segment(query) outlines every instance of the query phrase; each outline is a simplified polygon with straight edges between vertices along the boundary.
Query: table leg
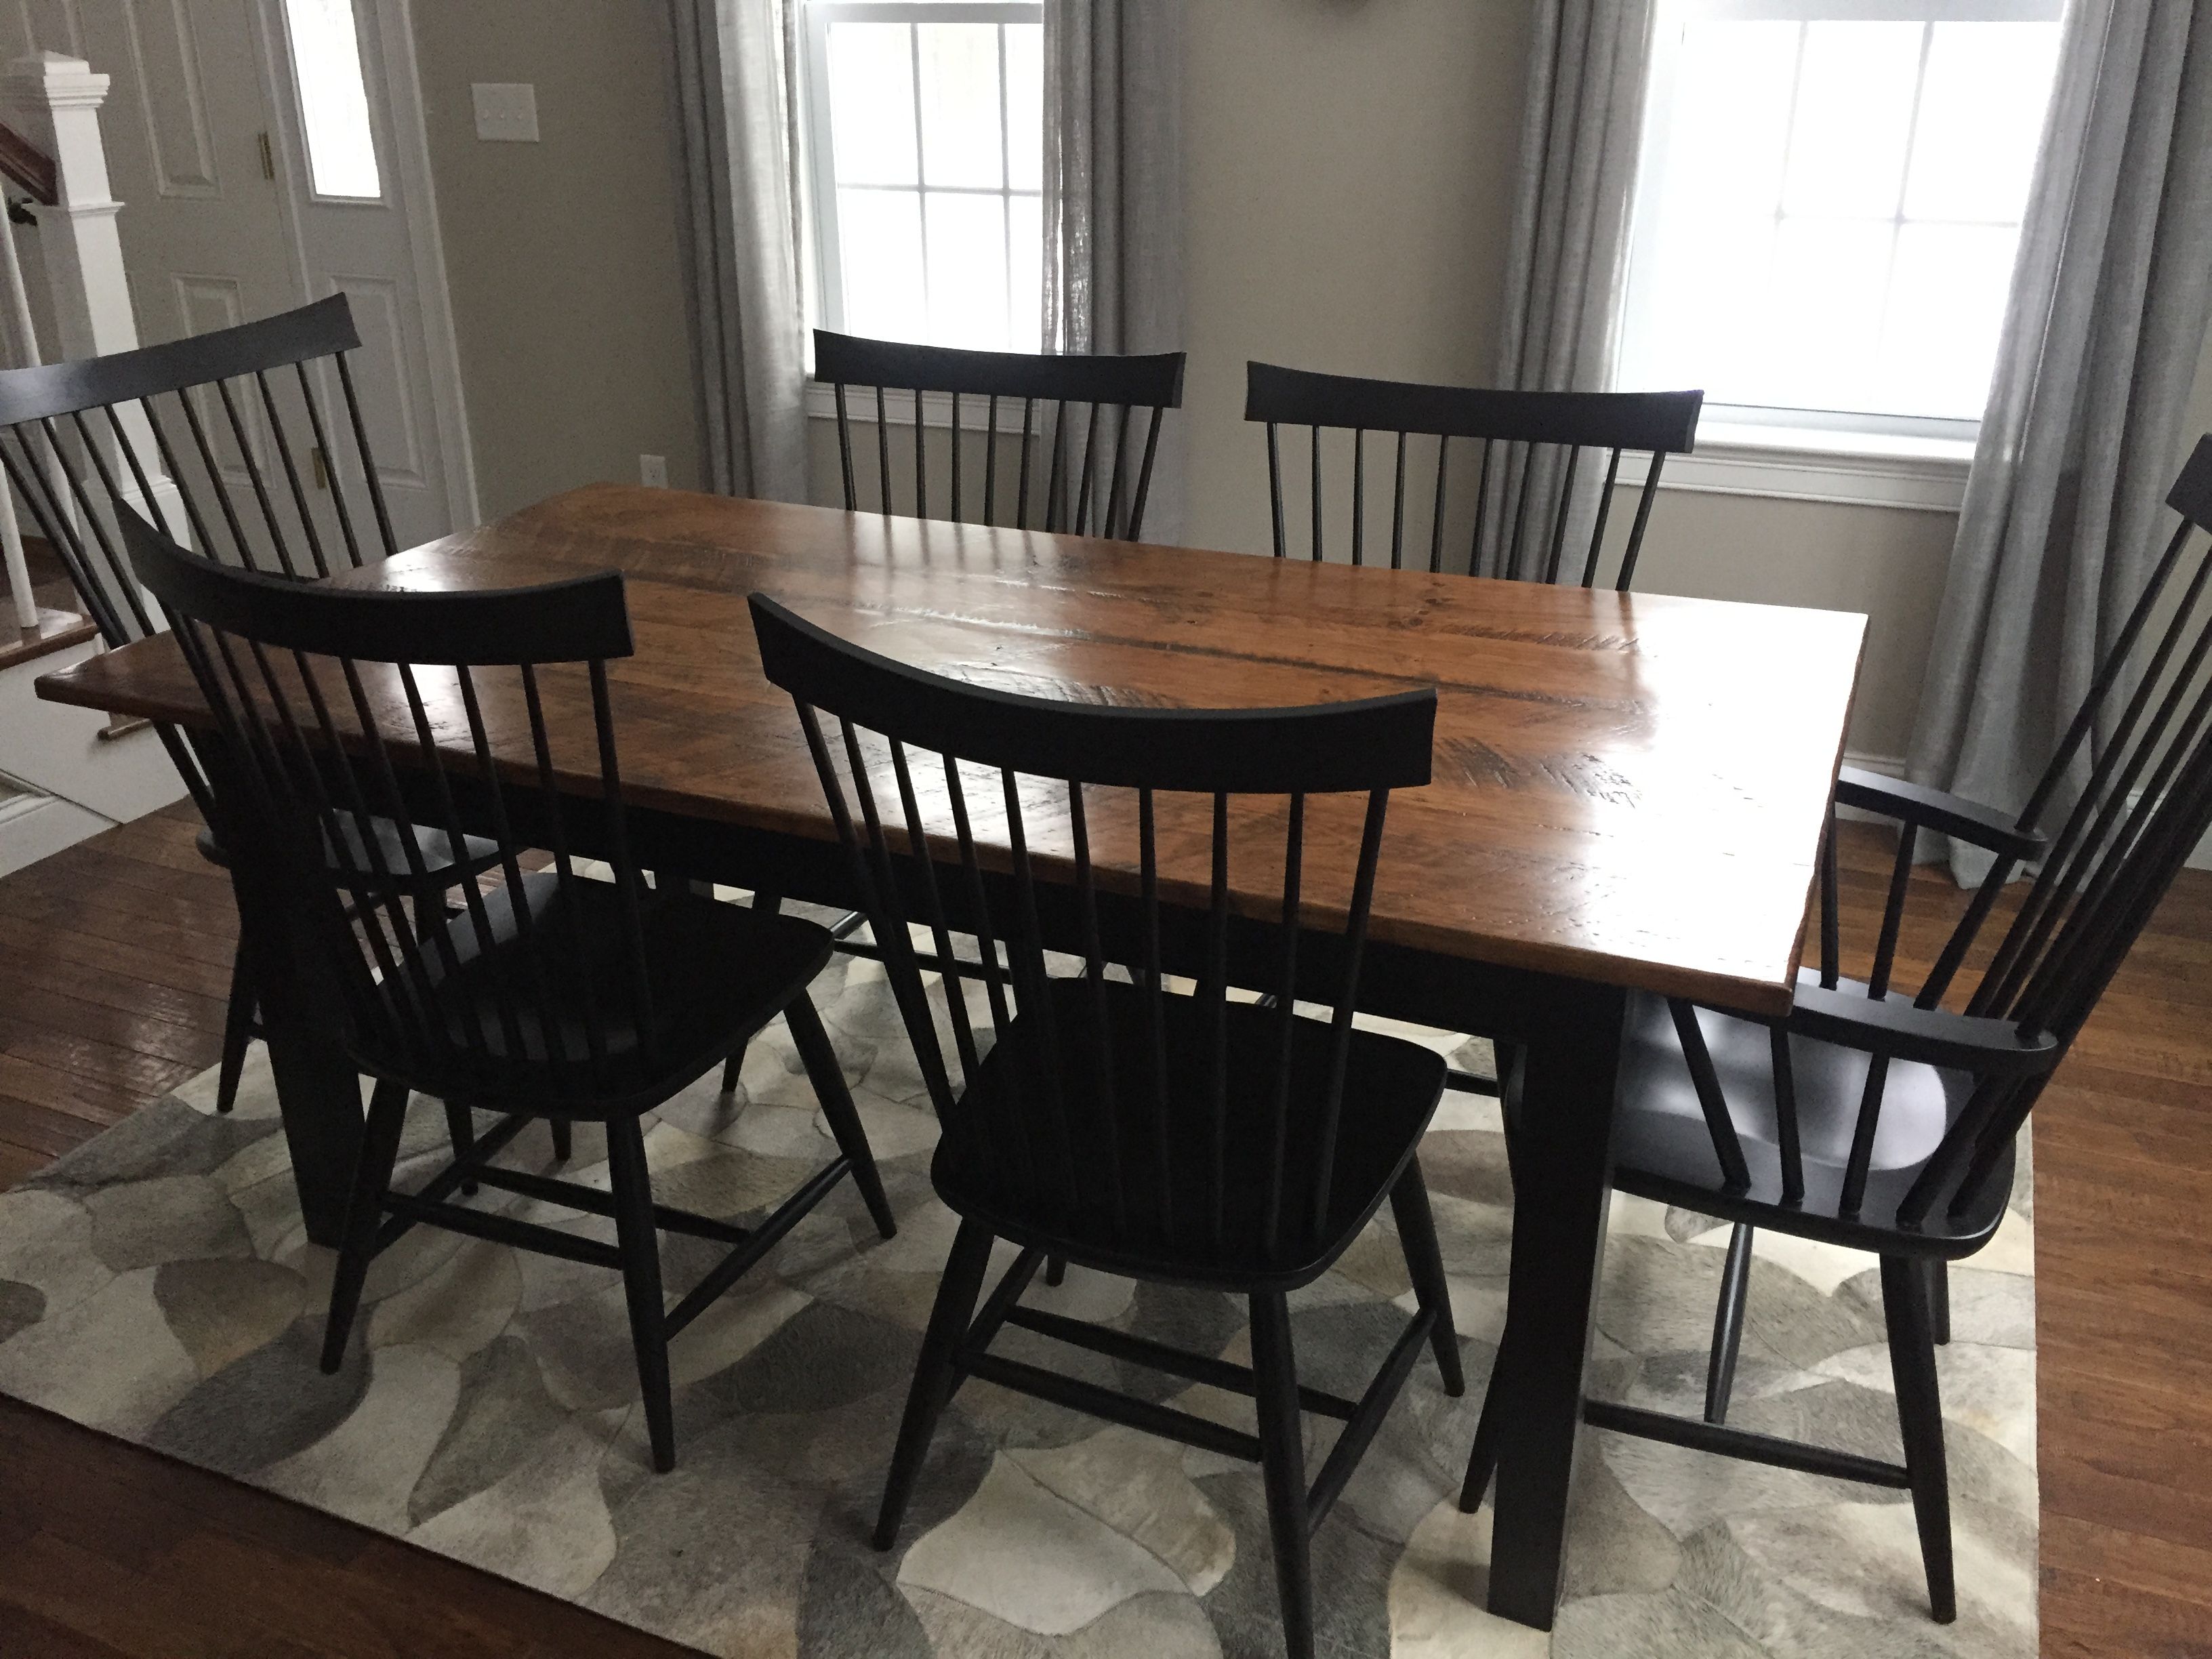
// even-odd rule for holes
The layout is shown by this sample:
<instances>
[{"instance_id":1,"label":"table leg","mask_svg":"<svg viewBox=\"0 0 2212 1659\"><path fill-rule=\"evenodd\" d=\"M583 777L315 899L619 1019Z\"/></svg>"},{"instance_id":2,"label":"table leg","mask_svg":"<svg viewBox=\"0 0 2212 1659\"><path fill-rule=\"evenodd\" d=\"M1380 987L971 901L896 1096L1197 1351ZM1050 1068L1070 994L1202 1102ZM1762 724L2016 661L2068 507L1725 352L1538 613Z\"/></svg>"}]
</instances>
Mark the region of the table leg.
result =
<instances>
[{"instance_id":1,"label":"table leg","mask_svg":"<svg viewBox=\"0 0 2212 1659\"><path fill-rule=\"evenodd\" d=\"M1514 1346L1510 1375L1498 1378L1506 1389L1487 1605L1491 1612L1540 1629L1552 1628L1559 1594L1566 1519L1610 1191L1612 1125L1626 998L1617 988L1570 983L1547 1005L1544 1028L1529 1032L1514 1162L1516 1195L1508 1298Z\"/></svg>"},{"instance_id":2,"label":"table leg","mask_svg":"<svg viewBox=\"0 0 2212 1659\"><path fill-rule=\"evenodd\" d=\"M353 1170L364 1123L358 1074L335 1038L335 1020L302 993L302 979L291 967L282 940L268 939L244 919L266 912L241 890L238 895L246 965L260 1010L305 1228L311 1242L334 1247L340 1242ZM242 885L240 869L233 868L234 886Z\"/></svg>"}]
</instances>

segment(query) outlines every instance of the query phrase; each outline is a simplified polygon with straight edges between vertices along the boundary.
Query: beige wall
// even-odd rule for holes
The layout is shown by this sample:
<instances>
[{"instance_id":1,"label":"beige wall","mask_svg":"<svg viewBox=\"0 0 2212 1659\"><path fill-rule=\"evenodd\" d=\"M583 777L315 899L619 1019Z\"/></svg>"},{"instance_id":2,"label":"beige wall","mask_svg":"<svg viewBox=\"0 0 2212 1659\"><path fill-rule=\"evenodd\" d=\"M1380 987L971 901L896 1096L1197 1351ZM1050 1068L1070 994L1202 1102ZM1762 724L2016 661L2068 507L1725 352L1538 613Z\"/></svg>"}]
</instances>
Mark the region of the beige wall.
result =
<instances>
[{"instance_id":1,"label":"beige wall","mask_svg":"<svg viewBox=\"0 0 2212 1659\"><path fill-rule=\"evenodd\" d=\"M1188 313L1186 541L1258 552L1268 543L1264 450L1242 418L1243 362L1255 356L1325 370L1477 384L1492 378L1528 24L1527 0L1194 0L1187 7ZM698 450L684 304L665 38L652 8L596 0L441 0L416 7L419 48L483 505L495 513L591 477L634 477L639 452L666 453L677 483L698 477ZM1954 520L1942 514L1668 491L1656 507L1638 582L1650 590L1865 611L1871 633L1850 746L1866 756L1897 757L1906 746ZM538 146L479 143L472 136L469 82L534 80L545 142ZM816 499L839 500L834 438L821 422L811 435ZM2212 428L2212 355L2194 398L2191 433Z\"/></svg>"},{"instance_id":2,"label":"beige wall","mask_svg":"<svg viewBox=\"0 0 2212 1659\"><path fill-rule=\"evenodd\" d=\"M674 484L697 487L700 449L682 262L673 96L661 8L636 0L421 0L413 7L416 52L482 507L491 517L579 483L637 479L640 453L665 455ZM474 136L471 82L534 82L542 138L538 144L481 142Z\"/></svg>"}]
</instances>

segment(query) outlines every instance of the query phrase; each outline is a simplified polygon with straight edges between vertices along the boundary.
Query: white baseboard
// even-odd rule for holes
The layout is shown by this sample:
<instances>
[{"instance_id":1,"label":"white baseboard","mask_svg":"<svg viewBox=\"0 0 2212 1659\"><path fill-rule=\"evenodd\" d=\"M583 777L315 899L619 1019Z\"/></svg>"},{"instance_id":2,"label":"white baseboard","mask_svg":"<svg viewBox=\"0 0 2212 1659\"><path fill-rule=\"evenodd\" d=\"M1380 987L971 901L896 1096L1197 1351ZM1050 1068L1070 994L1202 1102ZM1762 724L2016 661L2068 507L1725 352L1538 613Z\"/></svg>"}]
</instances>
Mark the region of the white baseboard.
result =
<instances>
[{"instance_id":1,"label":"white baseboard","mask_svg":"<svg viewBox=\"0 0 2212 1659\"><path fill-rule=\"evenodd\" d=\"M64 799L41 794L21 794L0 801L0 876L7 875L113 825L113 821Z\"/></svg>"},{"instance_id":2,"label":"white baseboard","mask_svg":"<svg viewBox=\"0 0 2212 1659\"><path fill-rule=\"evenodd\" d=\"M1844 757L1845 764L1897 779L1905 775L1905 763L1902 757L1869 755L1847 750ZM2212 832L2208 832L2185 862L2185 868L2212 871ZM1847 807L1838 808L1838 817L1852 821L1879 821L1877 815ZM1921 854L1922 861L1935 861L1933 854L1923 850Z\"/></svg>"}]
</instances>

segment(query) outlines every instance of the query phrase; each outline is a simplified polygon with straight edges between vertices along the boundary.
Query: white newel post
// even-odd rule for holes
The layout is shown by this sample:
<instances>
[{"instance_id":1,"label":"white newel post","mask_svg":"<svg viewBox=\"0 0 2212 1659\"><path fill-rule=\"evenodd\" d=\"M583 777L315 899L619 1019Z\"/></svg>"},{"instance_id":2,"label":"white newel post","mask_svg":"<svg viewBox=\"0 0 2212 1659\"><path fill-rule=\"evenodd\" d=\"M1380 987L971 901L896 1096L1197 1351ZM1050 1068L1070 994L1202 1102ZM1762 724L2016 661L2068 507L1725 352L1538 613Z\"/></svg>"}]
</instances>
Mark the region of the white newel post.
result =
<instances>
[{"instance_id":1,"label":"white newel post","mask_svg":"<svg viewBox=\"0 0 2212 1659\"><path fill-rule=\"evenodd\" d=\"M131 349L139 344L116 218L122 204L112 198L98 118L111 78L91 71L86 61L49 52L18 59L9 67L3 94L27 137L46 150L56 164L58 202L53 206L33 206L58 333L54 356L68 360Z\"/></svg>"}]
</instances>

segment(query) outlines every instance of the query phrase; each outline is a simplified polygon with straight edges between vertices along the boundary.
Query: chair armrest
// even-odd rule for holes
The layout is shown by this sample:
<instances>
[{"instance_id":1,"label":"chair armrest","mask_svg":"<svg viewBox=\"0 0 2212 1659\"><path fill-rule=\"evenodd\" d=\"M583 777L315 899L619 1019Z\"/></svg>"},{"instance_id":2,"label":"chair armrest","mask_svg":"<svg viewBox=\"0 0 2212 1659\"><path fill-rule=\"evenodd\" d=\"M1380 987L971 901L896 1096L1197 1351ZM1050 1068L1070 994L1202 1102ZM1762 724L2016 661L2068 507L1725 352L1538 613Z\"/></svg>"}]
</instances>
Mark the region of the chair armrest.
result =
<instances>
[{"instance_id":1,"label":"chair armrest","mask_svg":"<svg viewBox=\"0 0 2212 1659\"><path fill-rule=\"evenodd\" d=\"M1836 789L1837 803L1935 830L2018 861L2032 862L2041 855L2047 843L2039 832L2019 830L2012 818L1956 794L1848 766L1839 769Z\"/></svg>"},{"instance_id":2,"label":"chair armrest","mask_svg":"<svg viewBox=\"0 0 2212 1659\"><path fill-rule=\"evenodd\" d=\"M1901 997L1875 1001L1859 992L1800 984L1785 1027L1789 1031L1862 1051L1989 1076L2030 1076L2052 1068L2060 1056L2058 1041L2047 1032L2026 1039L2014 1022L1917 1006Z\"/></svg>"}]
</instances>

